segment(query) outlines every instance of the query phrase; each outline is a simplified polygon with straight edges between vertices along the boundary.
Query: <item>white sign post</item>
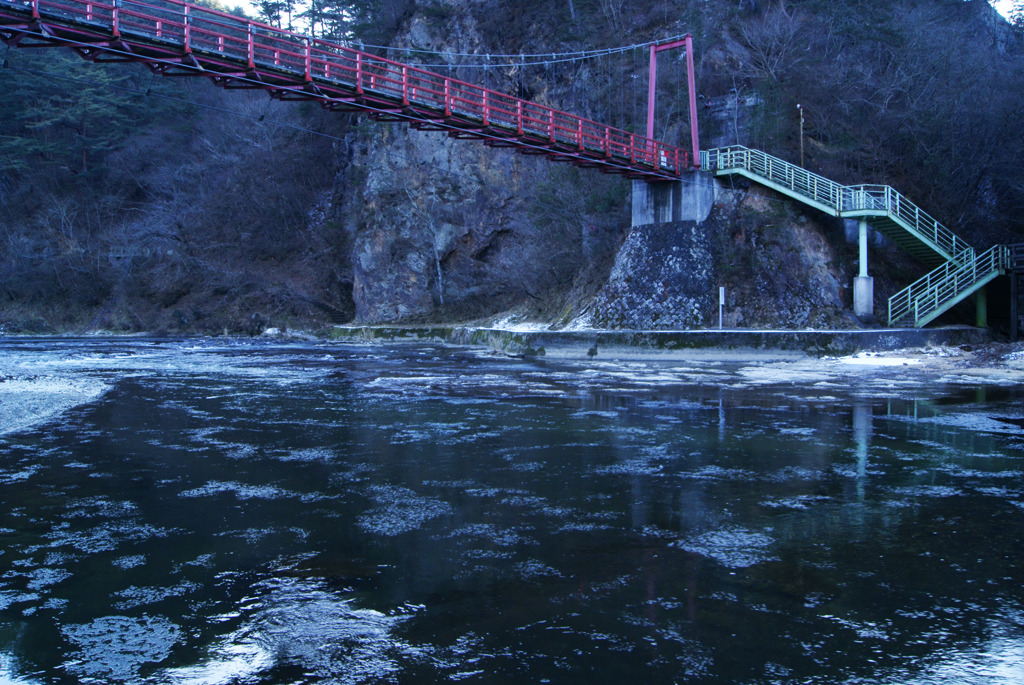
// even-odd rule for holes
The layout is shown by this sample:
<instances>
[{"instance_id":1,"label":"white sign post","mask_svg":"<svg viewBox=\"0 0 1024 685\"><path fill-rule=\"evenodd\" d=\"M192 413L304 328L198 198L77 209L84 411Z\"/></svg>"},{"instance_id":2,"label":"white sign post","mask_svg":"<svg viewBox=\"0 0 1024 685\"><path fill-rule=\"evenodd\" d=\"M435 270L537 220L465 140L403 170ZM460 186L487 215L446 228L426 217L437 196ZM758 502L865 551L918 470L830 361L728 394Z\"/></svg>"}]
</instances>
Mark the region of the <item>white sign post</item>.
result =
<instances>
[{"instance_id":1,"label":"white sign post","mask_svg":"<svg viewBox=\"0 0 1024 685\"><path fill-rule=\"evenodd\" d=\"M719 329L721 330L723 327L723 314L725 302L725 288L720 286L719 291Z\"/></svg>"}]
</instances>

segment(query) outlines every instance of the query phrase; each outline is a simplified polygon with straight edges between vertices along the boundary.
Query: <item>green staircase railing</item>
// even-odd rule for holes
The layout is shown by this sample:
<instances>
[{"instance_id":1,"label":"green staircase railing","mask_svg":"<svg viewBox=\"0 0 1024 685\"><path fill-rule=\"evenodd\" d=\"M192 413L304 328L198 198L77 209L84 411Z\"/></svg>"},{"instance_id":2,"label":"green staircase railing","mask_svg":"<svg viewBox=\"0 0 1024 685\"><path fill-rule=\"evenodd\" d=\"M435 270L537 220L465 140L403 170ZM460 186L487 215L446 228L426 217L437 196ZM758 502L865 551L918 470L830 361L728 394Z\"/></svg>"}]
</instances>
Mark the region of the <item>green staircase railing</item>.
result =
<instances>
[{"instance_id":1,"label":"green staircase railing","mask_svg":"<svg viewBox=\"0 0 1024 685\"><path fill-rule=\"evenodd\" d=\"M1006 246L996 245L964 265L951 261L927 274L890 298L889 303L889 322L894 323L910 314L916 327L923 327L1004 272L1009 260L1009 251Z\"/></svg>"},{"instance_id":2,"label":"green staircase railing","mask_svg":"<svg viewBox=\"0 0 1024 685\"><path fill-rule=\"evenodd\" d=\"M968 262L974 259L973 248L936 220L889 186L877 185L845 186L766 153L741 146L732 146L700 152L702 167L719 175L736 174L742 175L837 217L850 218L863 218L874 224L879 219L886 219L898 225L900 230L908 233L936 253L944 261Z\"/></svg>"},{"instance_id":3,"label":"green staircase railing","mask_svg":"<svg viewBox=\"0 0 1024 685\"><path fill-rule=\"evenodd\" d=\"M701 151L701 167L718 175L741 175L836 217L862 219L925 261L942 261L940 266L891 298L889 302L889 321L891 325L912 314L915 326L922 327L979 289L1006 269L1010 254L1004 246L996 246L979 256L971 246L889 186L877 185L845 186L766 153L741 146Z\"/></svg>"}]
</instances>

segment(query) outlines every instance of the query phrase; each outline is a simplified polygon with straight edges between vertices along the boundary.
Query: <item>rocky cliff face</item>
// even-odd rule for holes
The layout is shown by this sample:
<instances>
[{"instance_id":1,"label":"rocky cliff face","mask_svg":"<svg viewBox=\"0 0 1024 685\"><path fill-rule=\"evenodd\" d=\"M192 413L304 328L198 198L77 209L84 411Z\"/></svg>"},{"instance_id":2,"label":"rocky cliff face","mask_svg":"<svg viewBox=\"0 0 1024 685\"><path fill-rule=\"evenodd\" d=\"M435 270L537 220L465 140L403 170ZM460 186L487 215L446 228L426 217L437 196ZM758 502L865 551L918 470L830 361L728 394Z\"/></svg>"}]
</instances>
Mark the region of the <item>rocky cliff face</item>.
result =
<instances>
[{"instance_id":1,"label":"rocky cliff face","mask_svg":"<svg viewBox=\"0 0 1024 685\"><path fill-rule=\"evenodd\" d=\"M366 153L349 168L342 203L351 224L353 285L356 320L363 323L465 319L491 315L523 304L541 307L570 289L580 270L615 247L614 240L601 240L625 222L626 188L621 182L594 174L586 190L577 170L554 167L545 161L450 139L439 133L419 133L395 127L381 128Z\"/></svg>"},{"instance_id":2,"label":"rocky cliff face","mask_svg":"<svg viewBox=\"0 0 1024 685\"><path fill-rule=\"evenodd\" d=\"M622 181L475 143L452 139L440 132L418 132L399 125L368 122L362 126L363 153L352 159L339 179L335 193L338 213L346 217L352 237L352 290L356 322L371 323L469 319L490 316L514 307L544 312L573 288L574 281L592 264L609 260L618 244L619 227L627 224L628 188ZM445 13L443 22L436 17L414 16L398 46L458 53L481 51L485 43L470 10ZM502 72L476 72L464 78L496 80L491 87L507 88Z\"/></svg>"}]
</instances>

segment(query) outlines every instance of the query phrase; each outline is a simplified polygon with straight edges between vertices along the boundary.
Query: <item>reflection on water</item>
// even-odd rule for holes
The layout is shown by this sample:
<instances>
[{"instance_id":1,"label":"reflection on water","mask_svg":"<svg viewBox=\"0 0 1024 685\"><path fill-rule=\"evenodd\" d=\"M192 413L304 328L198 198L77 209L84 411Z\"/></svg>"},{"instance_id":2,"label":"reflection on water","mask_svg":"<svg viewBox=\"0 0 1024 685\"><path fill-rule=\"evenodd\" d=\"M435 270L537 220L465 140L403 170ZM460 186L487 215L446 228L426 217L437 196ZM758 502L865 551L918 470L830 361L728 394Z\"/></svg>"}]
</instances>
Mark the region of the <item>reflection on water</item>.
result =
<instances>
[{"instance_id":1,"label":"reflection on water","mask_svg":"<svg viewBox=\"0 0 1024 685\"><path fill-rule=\"evenodd\" d=\"M522 361L432 346L226 345L163 341L4 342L0 376L84 389L78 403L59 396L48 420L0 439L0 683L157 683L596 682L789 683L1024 683L1024 547L1024 417L1017 388L978 390L803 374L802 380L773 379L755 365L679 362L638 363Z\"/></svg>"}]
</instances>

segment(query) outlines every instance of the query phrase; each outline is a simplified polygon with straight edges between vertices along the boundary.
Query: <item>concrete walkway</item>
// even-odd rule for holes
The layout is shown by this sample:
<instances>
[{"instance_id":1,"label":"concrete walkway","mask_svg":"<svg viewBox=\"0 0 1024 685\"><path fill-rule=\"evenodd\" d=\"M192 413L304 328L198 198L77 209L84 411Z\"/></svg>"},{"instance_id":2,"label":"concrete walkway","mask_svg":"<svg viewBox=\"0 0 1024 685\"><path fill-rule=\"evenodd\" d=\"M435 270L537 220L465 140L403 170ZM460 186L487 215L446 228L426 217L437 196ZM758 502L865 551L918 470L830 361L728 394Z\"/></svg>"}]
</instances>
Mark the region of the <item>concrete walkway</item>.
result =
<instances>
[{"instance_id":1,"label":"concrete walkway","mask_svg":"<svg viewBox=\"0 0 1024 685\"><path fill-rule=\"evenodd\" d=\"M543 330L513 330L466 326L336 326L331 335L337 340L411 342L426 341L485 347L507 355L559 358L634 359L700 358L721 360L741 360L755 356L760 359L792 359L801 357L843 356L865 351L883 351L901 349L985 344L991 340L989 330L969 327L953 327L928 329L814 330L754 330L744 329L672 331L600 330L557 331Z\"/></svg>"}]
</instances>

